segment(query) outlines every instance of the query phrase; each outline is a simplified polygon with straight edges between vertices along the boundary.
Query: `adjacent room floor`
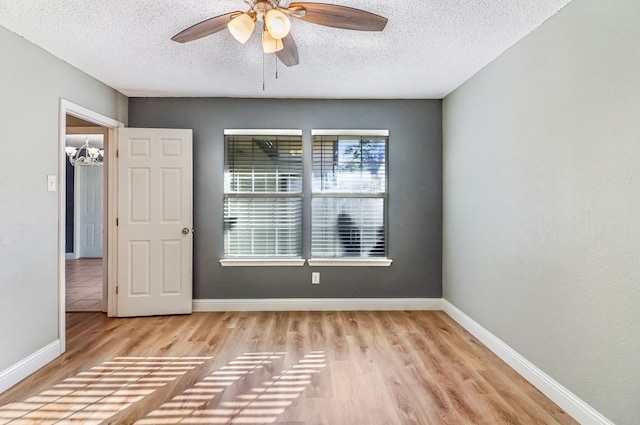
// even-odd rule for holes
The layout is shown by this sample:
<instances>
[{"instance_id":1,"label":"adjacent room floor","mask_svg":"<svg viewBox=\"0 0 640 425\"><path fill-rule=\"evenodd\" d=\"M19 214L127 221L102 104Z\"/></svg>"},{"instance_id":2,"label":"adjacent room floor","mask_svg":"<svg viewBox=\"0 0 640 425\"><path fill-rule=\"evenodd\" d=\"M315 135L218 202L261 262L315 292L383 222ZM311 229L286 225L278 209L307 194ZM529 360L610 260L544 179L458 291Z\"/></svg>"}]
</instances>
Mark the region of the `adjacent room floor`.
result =
<instances>
[{"instance_id":1,"label":"adjacent room floor","mask_svg":"<svg viewBox=\"0 0 640 425\"><path fill-rule=\"evenodd\" d=\"M329 424L333 425L450 424L578 424L443 312L247 312L243 313L198 313L182 316L110 319L101 313L67 313L67 350L65 354L0 396L0 424L129 424L148 425L171 424Z\"/></svg>"},{"instance_id":2,"label":"adjacent room floor","mask_svg":"<svg viewBox=\"0 0 640 425\"><path fill-rule=\"evenodd\" d=\"M65 260L65 267L66 299L66 312L98 312L102 311L103 297L103 263L102 258L88 258L86 259Z\"/></svg>"}]
</instances>

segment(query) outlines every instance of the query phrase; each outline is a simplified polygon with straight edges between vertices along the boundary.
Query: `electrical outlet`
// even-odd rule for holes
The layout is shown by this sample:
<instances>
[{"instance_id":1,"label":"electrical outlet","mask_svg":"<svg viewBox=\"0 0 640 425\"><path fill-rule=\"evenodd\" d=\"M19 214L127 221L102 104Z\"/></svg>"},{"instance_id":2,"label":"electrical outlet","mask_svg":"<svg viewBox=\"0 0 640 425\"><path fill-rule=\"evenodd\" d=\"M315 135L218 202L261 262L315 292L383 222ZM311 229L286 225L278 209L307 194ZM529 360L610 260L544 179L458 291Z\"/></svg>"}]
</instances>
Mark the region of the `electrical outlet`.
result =
<instances>
[{"instance_id":1,"label":"electrical outlet","mask_svg":"<svg viewBox=\"0 0 640 425\"><path fill-rule=\"evenodd\" d=\"M320 282L320 272L312 272L312 284L319 284Z\"/></svg>"}]
</instances>

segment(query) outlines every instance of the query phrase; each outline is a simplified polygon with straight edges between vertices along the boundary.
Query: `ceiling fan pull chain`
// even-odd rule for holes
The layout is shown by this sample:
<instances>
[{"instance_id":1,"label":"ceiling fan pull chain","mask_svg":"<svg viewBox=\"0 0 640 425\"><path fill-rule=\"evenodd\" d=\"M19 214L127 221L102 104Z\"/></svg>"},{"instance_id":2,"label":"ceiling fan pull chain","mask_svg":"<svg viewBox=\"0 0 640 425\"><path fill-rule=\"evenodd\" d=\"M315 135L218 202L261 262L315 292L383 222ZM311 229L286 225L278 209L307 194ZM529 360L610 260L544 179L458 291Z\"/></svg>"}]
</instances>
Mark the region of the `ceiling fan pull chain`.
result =
<instances>
[{"instance_id":1,"label":"ceiling fan pull chain","mask_svg":"<svg viewBox=\"0 0 640 425\"><path fill-rule=\"evenodd\" d=\"M278 77L278 60L277 55L274 55L275 61L275 78L277 81Z\"/></svg>"},{"instance_id":2,"label":"ceiling fan pull chain","mask_svg":"<svg viewBox=\"0 0 640 425\"><path fill-rule=\"evenodd\" d=\"M262 87L263 93L265 90L265 55L264 51L263 51L262 72Z\"/></svg>"}]
</instances>

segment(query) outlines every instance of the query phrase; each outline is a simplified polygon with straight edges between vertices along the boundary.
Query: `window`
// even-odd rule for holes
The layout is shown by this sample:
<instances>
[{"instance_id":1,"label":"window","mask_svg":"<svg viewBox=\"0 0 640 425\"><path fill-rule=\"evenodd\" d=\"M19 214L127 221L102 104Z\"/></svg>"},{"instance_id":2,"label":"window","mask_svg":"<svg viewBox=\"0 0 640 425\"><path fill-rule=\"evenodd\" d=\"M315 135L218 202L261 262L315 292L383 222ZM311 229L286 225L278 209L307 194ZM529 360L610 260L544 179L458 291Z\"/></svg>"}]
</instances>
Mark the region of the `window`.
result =
<instances>
[{"instance_id":1,"label":"window","mask_svg":"<svg viewBox=\"0 0 640 425\"><path fill-rule=\"evenodd\" d=\"M225 130L224 212L224 250L226 259L233 258L302 258L302 139L300 130Z\"/></svg>"},{"instance_id":2,"label":"window","mask_svg":"<svg viewBox=\"0 0 640 425\"><path fill-rule=\"evenodd\" d=\"M313 130L312 227L311 255L314 258L387 257L386 242L387 156L388 131L375 131Z\"/></svg>"}]
</instances>

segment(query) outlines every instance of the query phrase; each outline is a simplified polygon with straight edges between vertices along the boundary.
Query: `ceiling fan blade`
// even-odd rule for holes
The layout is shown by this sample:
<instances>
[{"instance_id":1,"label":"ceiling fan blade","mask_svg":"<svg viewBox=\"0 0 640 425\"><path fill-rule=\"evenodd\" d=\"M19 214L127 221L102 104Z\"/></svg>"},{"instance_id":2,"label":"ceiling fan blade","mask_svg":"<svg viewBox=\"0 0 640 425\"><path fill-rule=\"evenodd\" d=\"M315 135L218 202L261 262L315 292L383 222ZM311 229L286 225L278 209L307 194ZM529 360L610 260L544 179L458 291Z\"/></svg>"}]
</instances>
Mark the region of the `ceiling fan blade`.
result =
<instances>
[{"instance_id":1,"label":"ceiling fan blade","mask_svg":"<svg viewBox=\"0 0 640 425\"><path fill-rule=\"evenodd\" d=\"M381 16L358 9L338 5L308 2L294 2L289 5L289 8L296 8L301 7L307 10L305 16L289 15L295 18L317 24L337 28L364 31L382 31L385 27L388 20Z\"/></svg>"},{"instance_id":2,"label":"ceiling fan blade","mask_svg":"<svg viewBox=\"0 0 640 425\"><path fill-rule=\"evenodd\" d=\"M297 47L295 42L290 32L287 36L282 39L283 45L283 49L276 52L276 55L281 62L288 67L294 66L299 63L299 59Z\"/></svg>"},{"instance_id":3,"label":"ceiling fan blade","mask_svg":"<svg viewBox=\"0 0 640 425\"><path fill-rule=\"evenodd\" d=\"M235 11L208 19L194 25L182 31L171 38L174 41L183 43L195 40L218 32L226 28L231 19L242 12Z\"/></svg>"}]
</instances>

